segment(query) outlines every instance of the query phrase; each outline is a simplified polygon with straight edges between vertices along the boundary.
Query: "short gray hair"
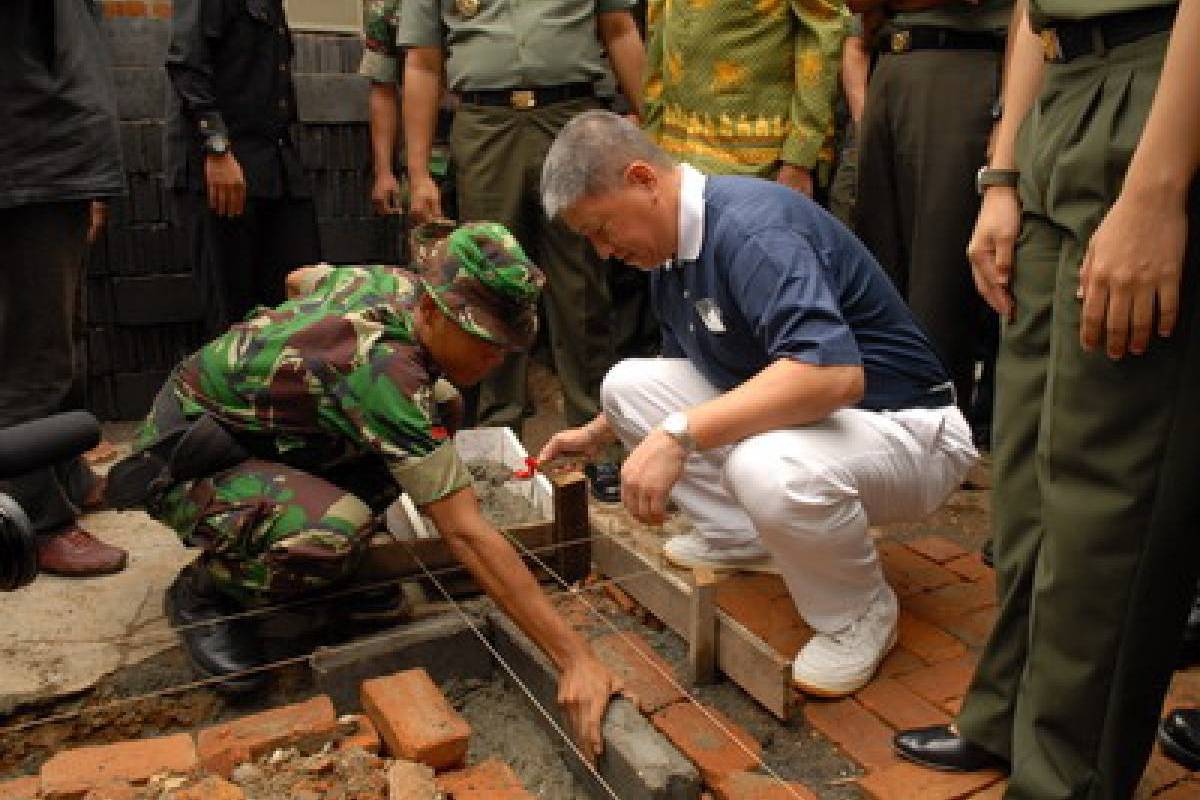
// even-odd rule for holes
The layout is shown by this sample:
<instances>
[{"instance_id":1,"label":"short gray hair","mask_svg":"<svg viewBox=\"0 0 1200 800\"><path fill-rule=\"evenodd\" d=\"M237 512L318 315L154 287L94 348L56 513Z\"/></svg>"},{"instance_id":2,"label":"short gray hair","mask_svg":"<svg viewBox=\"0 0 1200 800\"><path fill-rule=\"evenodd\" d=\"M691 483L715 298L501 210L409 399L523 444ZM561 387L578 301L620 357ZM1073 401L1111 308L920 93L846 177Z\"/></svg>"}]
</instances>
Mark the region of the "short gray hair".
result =
<instances>
[{"instance_id":1,"label":"short gray hair","mask_svg":"<svg viewBox=\"0 0 1200 800\"><path fill-rule=\"evenodd\" d=\"M676 164L666 153L650 140L638 126L626 118L608 111L594 110L575 115L560 131L544 160L541 179L541 197L546 214L551 219L586 196L594 196L616 188L622 184L625 168L634 161L643 161L662 169L673 168Z\"/></svg>"}]
</instances>

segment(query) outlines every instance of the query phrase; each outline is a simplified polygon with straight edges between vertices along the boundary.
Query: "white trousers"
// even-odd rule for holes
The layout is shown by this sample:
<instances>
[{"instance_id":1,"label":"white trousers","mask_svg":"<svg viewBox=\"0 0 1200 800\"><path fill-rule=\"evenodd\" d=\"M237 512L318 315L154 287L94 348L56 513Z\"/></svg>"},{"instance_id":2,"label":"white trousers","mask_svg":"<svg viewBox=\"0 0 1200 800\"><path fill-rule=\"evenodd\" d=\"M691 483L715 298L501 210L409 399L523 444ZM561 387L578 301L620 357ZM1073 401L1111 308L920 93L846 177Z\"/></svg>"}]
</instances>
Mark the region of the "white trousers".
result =
<instances>
[{"instance_id":1,"label":"white trousers","mask_svg":"<svg viewBox=\"0 0 1200 800\"><path fill-rule=\"evenodd\" d=\"M833 632L855 620L886 585L868 525L918 520L934 512L959 485L977 456L967 422L955 406L887 412L841 409L820 422L756 435L734 444L691 454L670 496L695 524L696 531L717 545L745 544L758 540L774 559L802 618L816 631ZM652 358L623 360L608 373L602 387L603 411L626 448L633 449L667 414L701 404L721 394L685 359Z\"/></svg>"}]
</instances>

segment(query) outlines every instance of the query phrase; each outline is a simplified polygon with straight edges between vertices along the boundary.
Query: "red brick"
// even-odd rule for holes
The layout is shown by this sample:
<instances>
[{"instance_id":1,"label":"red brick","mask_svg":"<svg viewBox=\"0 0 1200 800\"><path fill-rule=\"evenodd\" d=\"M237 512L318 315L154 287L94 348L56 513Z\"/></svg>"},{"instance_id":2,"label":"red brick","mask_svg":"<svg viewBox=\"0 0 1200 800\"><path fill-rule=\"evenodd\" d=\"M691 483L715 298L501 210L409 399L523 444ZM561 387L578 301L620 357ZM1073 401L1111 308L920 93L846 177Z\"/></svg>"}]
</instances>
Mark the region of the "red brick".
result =
<instances>
[{"instance_id":1,"label":"red brick","mask_svg":"<svg viewBox=\"0 0 1200 800\"><path fill-rule=\"evenodd\" d=\"M927 667L927 663L918 658L910 652L901 647L894 647L881 664L879 670L879 675L885 677L895 677L913 672L920 669Z\"/></svg>"},{"instance_id":2,"label":"red brick","mask_svg":"<svg viewBox=\"0 0 1200 800\"><path fill-rule=\"evenodd\" d=\"M210 775L197 783L174 792L169 795L170 800L244 800L244 793L239 787L218 776Z\"/></svg>"},{"instance_id":3,"label":"red brick","mask_svg":"<svg viewBox=\"0 0 1200 800\"><path fill-rule=\"evenodd\" d=\"M1186 768L1155 750L1151 755L1141 779L1140 789L1146 796L1157 795L1166 789L1187 779L1190 773ZM1200 791L1197 791L1195 796L1200 796Z\"/></svg>"},{"instance_id":4,"label":"red brick","mask_svg":"<svg viewBox=\"0 0 1200 800\"><path fill-rule=\"evenodd\" d=\"M888 580L902 597L953 583L959 582L959 577L937 563L919 555L894 541L881 541L878 546L885 574Z\"/></svg>"},{"instance_id":5,"label":"red brick","mask_svg":"<svg viewBox=\"0 0 1200 800\"><path fill-rule=\"evenodd\" d=\"M943 566L965 579L971 581L979 581L994 580L994 571L984 563L981 556L977 553L972 553L948 562Z\"/></svg>"},{"instance_id":6,"label":"red brick","mask_svg":"<svg viewBox=\"0 0 1200 800\"><path fill-rule=\"evenodd\" d=\"M811 725L839 746L852 759L865 769L876 769L893 764L896 760L892 745L893 731L856 701L852 699L845 699L832 702L814 701L805 705L805 715Z\"/></svg>"},{"instance_id":7,"label":"red brick","mask_svg":"<svg viewBox=\"0 0 1200 800\"><path fill-rule=\"evenodd\" d=\"M643 714L651 714L669 705L684 700L686 696L677 683L669 679L674 677L672 667L656 653L642 637L631 633L615 633L594 640L592 644L597 655L622 681L625 693L632 698Z\"/></svg>"},{"instance_id":8,"label":"red brick","mask_svg":"<svg viewBox=\"0 0 1200 800\"><path fill-rule=\"evenodd\" d=\"M958 558L968 555L968 551L953 541L939 536L924 536L905 542L907 547L922 556L940 564L945 564Z\"/></svg>"},{"instance_id":9,"label":"red brick","mask_svg":"<svg viewBox=\"0 0 1200 800\"><path fill-rule=\"evenodd\" d=\"M79 797L90 788L109 783L143 783L153 775L164 772L183 773L189 772L197 766L197 752L191 736L181 733L170 736L121 742L113 744L78 748L56 754L43 764L40 775L43 795L48 798Z\"/></svg>"},{"instance_id":10,"label":"red brick","mask_svg":"<svg viewBox=\"0 0 1200 800\"><path fill-rule=\"evenodd\" d=\"M953 718L958 716L965 698L960 696L948 699L935 704Z\"/></svg>"},{"instance_id":11,"label":"red brick","mask_svg":"<svg viewBox=\"0 0 1200 800\"><path fill-rule=\"evenodd\" d=\"M885 723L898 730L941 724L949 721L948 715L895 679L878 678L856 693L856 699L867 709L881 718Z\"/></svg>"},{"instance_id":12,"label":"red brick","mask_svg":"<svg viewBox=\"0 0 1200 800\"><path fill-rule=\"evenodd\" d=\"M516 775L506 764L496 759L490 759L462 770L444 773L436 777L436 785L439 790L454 800L535 800L535 796L525 789Z\"/></svg>"},{"instance_id":13,"label":"red brick","mask_svg":"<svg viewBox=\"0 0 1200 800\"><path fill-rule=\"evenodd\" d=\"M909 688L928 700L939 705L948 700L965 695L976 670L976 660L974 656L968 655L938 663L898 676L898 680Z\"/></svg>"},{"instance_id":14,"label":"red brick","mask_svg":"<svg viewBox=\"0 0 1200 800\"><path fill-rule=\"evenodd\" d=\"M378 755L381 749L381 743L379 735L374 725L367 716L360 714L350 715L345 724L352 726L352 730L345 735L338 744L338 750L347 750L356 747L373 754Z\"/></svg>"},{"instance_id":15,"label":"red brick","mask_svg":"<svg viewBox=\"0 0 1200 800\"><path fill-rule=\"evenodd\" d=\"M427 765L404 760L396 760L390 766L387 772L388 794L389 800L426 800L437 795L433 770Z\"/></svg>"},{"instance_id":16,"label":"red brick","mask_svg":"<svg viewBox=\"0 0 1200 800\"><path fill-rule=\"evenodd\" d=\"M201 764L205 769L228 778L234 767L283 746L295 746L307 749L314 749L336 737L337 722L333 706L328 696L319 695L305 702L280 707L240 718L228 723L202 729L197 736L197 748Z\"/></svg>"},{"instance_id":17,"label":"red brick","mask_svg":"<svg viewBox=\"0 0 1200 800\"><path fill-rule=\"evenodd\" d=\"M804 785L792 782L783 782L771 776L747 772L733 773L718 781L712 787L716 800L816 800L816 795Z\"/></svg>"},{"instance_id":18,"label":"red brick","mask_svg":"<svg viewBox=\"0 0 1200 800\"><path fill-rule=\"evenodd\" d=\"M970 647L979 648L985 645L994 626L997 612L995 608L985 608L948 620L943 625L944 629L961 640Z\"/></svg>"},{"instance_id":19,"label":"red brick","mask_svg":"<svg viewBox=\"0 0 1200 800\"><path fill-rule=\"evenodd\" d=\"M749 769L758 765L761 759L761 745L750 734L716 710L705 706L703 711L693 702L681 702L653 714L651 721L683 754L695 763L705 782L710 785L728 774Z\"/></svg>"},{"instance_id":20,"label":"red brick","mask_svg":"<svg viewBox=\"0 0 1200 800\"><path fill-rule=\"evenodd\" d=\"M996 603L996 596L993 588L980 583L958 582L934 590L909 596L904 598L903 605L906 610L938 626L947 626L972 612L992 608Z\"/></svg>"},{"instance_id":21,"label":"red brick","mask_svg":"<svg viewBox=\"0 0 1200 800\"><path fill-rule=\"evenodd\" d=\"M123 782L111 782L91 789L83 796L83 800L137 800L141 792L129 783Z\"/></svg>"},{"instance_id":22,"label":"red brick","mask_svg":"<svg viewBox=\"0 0 1200 800\"><path fill-rule=\"evenodd\" d=\"M869 796L878 800L961 800L990 786L1002 777L996 772L954 773L939 772L905 763L899 763L885 769L870 773L860 780L860 785Z\"/></svg>"},{"instance_id":23,"label":"red brick","mask_svg":"<svg viewBox=\"0 0 1200 800\"><path fill-rule=\"evenodd\" d=\"M424 669L413 669L363 682L361 689L362 706L376 727L392 755L425 764L437 770L460 766L466 755L470 731L468 723L454 710Z\"/></svg>"},{"instance_id":24,"label":"red brick","mask_svg":"<svg viewBox=\"0 0 1200 800\"><path fill-rule=\"evenodd\" d=\"M601 591L610 599L614 602L623 613L632 614L636 612L639 606L626 592L617 585L613 583L605 583L600 586Z\"/></svg>"},{"instance_id":25,"label":"red brick","mask_svg":"<svg viewBox=\"0 0 1200 800\"><path fill-rule=\"evenodd\" d=\"M982 791L975 794L970 795L969 800L1002 800L1007 787L1007 780L1000 780Z\"/></svg>"},{"instance_id":26,"label":"red brick","mask_svg":"<svg viewBox=\"0 0 1200 800\"><path fill-rule=\"evenodd\" d=\"M966 647L959 641L944 631L902 610L899 617L899 641L901 645L928 663L935 663L961 657L967 652Z\"/></svg>"},{"instance_id":27,"label":"red brick","mask_svg":"<svg viewBox=\"0 0 1200 800\"><path fill-rule=\"evenodd\" d=\"M1174 786L1154 796L1154 800L1196 800L1200 795L1200 790L1195 783L1190 782L1186 782Z\"/></svg>"},{"instance_id":28,"label":"red brick","mask_svg":"<svg viewBox=\"0 0 1200 800\"><path fill-rule=\"evenodd\" d=\"M34 800L38 795L40 787L40 778L34 775L3 781L0 785L0 800Z\"/></svg>"}]
</instances>

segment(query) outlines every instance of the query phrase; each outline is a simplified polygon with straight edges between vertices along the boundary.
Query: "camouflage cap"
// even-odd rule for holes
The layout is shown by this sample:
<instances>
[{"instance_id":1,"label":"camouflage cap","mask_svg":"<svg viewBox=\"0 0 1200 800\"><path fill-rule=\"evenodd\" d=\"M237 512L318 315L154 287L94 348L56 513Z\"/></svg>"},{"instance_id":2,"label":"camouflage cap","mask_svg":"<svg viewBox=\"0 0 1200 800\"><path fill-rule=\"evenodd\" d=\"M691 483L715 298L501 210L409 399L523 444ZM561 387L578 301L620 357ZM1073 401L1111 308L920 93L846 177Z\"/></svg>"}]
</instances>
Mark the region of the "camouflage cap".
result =
<instances>
[{"instance_id":1,"label":"camouflage cap","mask_svg":"<svg viewBox=\"0 0 1200 800\"><path fill-rule=\"evenodd\" d=\"M532 345L537 331L537 300L545 281L543 274L527 257L514 236L503 225L487 222L463 224L423 254L421 270L423 286L445 314L469 333L513 351L522 351Z\"/></svg>"}]
</instances>

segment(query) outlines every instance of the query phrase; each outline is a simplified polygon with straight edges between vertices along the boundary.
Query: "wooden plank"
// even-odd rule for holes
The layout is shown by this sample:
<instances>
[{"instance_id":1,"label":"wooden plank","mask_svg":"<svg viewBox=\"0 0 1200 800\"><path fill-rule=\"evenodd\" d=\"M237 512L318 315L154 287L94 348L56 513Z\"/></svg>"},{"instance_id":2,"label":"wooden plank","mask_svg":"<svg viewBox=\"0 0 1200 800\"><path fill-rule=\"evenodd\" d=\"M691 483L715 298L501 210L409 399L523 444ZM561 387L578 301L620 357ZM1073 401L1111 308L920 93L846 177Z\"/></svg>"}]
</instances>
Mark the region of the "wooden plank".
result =
<instances>
[{"instance_id":1,"label":"wooden plank","mask_svg":"<svg viewBox=\"0 0 1200 800\"><path fill-rule=\"evenodd\" d=\"M364 558L361 574L364 580L379 580L422 576L423 572L418 565L413 553L431 570L459 566L458 562L442 538L414 539L406 543L396 541L386 532L374 537ZM555 526L551 521L516 527L510 531L511 535L531 550L555 544Z\"/></svg>"},{"instance_id":2,"label":"wooden plank","mask_svg":"<svg viewBox=\"0 0 1200 800\"><path fill-rule=\"evenodd\" d=\"M689 633L691 588L658 558L639 551L632 540L606 534L593 541L593 559L598 572L604 576L617 579L624 590L666 625L687 640ZM778 653L726 612L715 609L717 665L721 671L781 720L788 720L795 711L798 699L791 683L791 661Z\"/></svg>"},{"instance_id":3,"label":"wooden plank","mask_svg":"<svg viewBox=\"0 0 1200 800\"><path fill-rule=\"evenodd\" d=\"M581 472L574 472L552 476L554 509L555 539L558 545L576 542L575 546L561 548L548 563L554 564L562 578L570 583L585 578L591 566L591 529L588 511L588 490L586 478Z\"/></svg>"},{"instance_id":4,"label":"wooden plank","mask_svg":"<svg viewBox=\"0 0 1200 800\"><path fill-rule=\"evenodd\" d=\"M717 633L715 612L716 608L715 601L717 578L711 569L698 568L693 570L689 611L689 629L688 633L690 680L693 685L704 685L714 682L717 674L716 659L717 652L716 641Z\"/></svg>"}]
</instances>

